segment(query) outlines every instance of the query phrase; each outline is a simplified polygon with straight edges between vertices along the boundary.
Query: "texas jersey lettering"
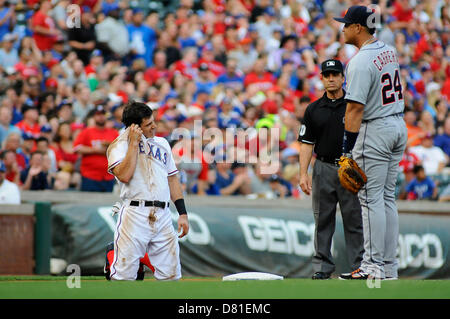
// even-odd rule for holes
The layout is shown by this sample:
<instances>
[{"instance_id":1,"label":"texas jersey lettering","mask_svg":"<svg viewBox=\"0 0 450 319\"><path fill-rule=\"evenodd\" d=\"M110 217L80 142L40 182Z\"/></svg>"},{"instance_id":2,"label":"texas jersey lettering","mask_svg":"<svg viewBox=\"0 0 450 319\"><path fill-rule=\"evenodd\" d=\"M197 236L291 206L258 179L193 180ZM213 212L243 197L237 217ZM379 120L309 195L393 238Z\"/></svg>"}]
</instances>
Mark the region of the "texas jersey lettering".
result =
<instances>
[{"instance_id":1,"label":"texas jersey lettering","mask_svg":"<svg viewBox=\"0 0 450 319\"><path fill-rule=\"evenodd\" d=\"M145 143L141 141L139 144L139 150L140 154L147 154L145 155L150 156L154 159L161 161L165 166L167 163L167 159L168 155L167 151L161 151L161 148L155 145L156 144L152 144L148 141L145 142ZM148 151L148 153L146 153L146 148Z\"/></svg>"},{"instance_id":2,"label":"texas jersey lettering","mask_svg":"<svg viewBox=\"0 0 450 319\"><path fill-rule=\"evenodd\" d=\"M170 201L170 192L167 180L167 177L178 173L173 157L170 146L164 138L160 137L146 138L142 135L138 150L139 154L135 171L132 179L133 183L124 184L116 178L117 182L122 186L120 195L121 199L129 198L140 199L164 201ZM128 128L112 143L108 149L108 171L111 172L113 168L123 161L128 149Z\"/></svg>"}]
</instances>

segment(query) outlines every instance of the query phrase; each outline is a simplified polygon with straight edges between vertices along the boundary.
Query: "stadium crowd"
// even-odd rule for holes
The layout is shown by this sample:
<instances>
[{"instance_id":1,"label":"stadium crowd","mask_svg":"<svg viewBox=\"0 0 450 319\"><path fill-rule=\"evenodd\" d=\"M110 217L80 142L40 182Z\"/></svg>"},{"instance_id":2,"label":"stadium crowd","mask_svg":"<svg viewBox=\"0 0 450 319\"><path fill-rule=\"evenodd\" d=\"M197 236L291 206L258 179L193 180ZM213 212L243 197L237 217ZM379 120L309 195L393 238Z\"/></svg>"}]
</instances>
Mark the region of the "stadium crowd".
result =
<instances>
[{"instance_id":1,"label":"stadium crowd","mask_svg":"<svg viewBox=\"0 0 450 319\"><path fill-rule=\"evenodd\" d=\"M1 145L0 190L9 182L24 190L53 190L114 191L115 180L107 171L106 149L123 128L121 116L124 105L131 100L143 101L153 109L158 124L157 135L166 137L172 146L185 192L205 195L246 195L250 197L304 197L299 187L298 134L307 105L324 94L319 65L326 59L337 58L345 65L355 53L355 47L344 43L339 24L331 18L343 15L348 7L355 4L371 5L369 1L339 0L198 0L162 1L167 9L172 5L173 10L153 10L125 0L0 0L0 141ZM381 17L376 37L395 47L399 54L405 111L404 117L408 128L408 146L400 165L397 196L401 199L450 200L449 158L450 154L450 0L383 0L376 1ZM277 170L267 173L261 156L262 152L275 155L280 164ZM276 128L280 138L263 137L261 128ZM192 132L189 138L173 136L178 127ZM234 162L222 161L232 151L235 155ZM251 139L258 139L255 152L249 145ZM196 128L200 120L201 130ZM212 130L218 134L206 134Z\"/></svg>"}]
</instances>

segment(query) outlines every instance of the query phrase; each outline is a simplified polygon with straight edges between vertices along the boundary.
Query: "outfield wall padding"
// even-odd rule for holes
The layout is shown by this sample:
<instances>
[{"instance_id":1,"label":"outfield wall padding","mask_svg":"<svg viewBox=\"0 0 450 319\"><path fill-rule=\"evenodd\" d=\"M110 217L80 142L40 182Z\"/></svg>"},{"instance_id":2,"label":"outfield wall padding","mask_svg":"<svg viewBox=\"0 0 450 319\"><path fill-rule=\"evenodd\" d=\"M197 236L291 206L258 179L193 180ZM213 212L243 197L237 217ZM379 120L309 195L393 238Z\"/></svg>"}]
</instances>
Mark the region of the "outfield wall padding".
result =
<instances>
[{"instance_id":1,"label":"outfield wall padding","mask_svg":"<svg viewBox=\"0 0 450 319\"><path fill-rule=\"evenodd\" d=\"M306 278L312 275L312 266L314 223L313 215L309 204L287 204L282 201L259 200L253 203L238 201L224 203L224 199L215 201L211 198L207 200L188 200L189 219L191 228L188 236L180 241L182 270L184 276L221 276L239 272L252 271L269 272L289 278ZM79 264L83 275L103 273L106 245L113 240L113 232L117 216L112 217L110 204L91 204L56 204L52 206L52 257L65 260L69 264ZM430 214L399 214L400 226L400 234L398 251L400 276L416 278L450 278L449 242L450 218L445 211L441 214L438 210ZM336 265L336 273L351 271L346 256L341 214L337 214L336 227L332 251ZM173 221L176 226L177 215L172 204L171 206Z\"/></svg>"}]
</instances>

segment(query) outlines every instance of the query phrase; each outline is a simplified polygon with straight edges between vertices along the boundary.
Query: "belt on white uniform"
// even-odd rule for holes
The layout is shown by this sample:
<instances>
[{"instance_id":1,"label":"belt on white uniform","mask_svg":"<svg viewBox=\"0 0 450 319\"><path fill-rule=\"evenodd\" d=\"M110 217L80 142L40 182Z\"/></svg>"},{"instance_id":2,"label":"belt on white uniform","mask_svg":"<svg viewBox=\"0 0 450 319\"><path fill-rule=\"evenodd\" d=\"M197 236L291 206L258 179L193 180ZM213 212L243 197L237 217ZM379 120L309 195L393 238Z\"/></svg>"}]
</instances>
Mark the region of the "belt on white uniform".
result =
<instances>
[{"instance_id":1,"label":"belt on white uniform","mask_svg":"<svg viewBox=\"0 0 450 319\"><path fill-rule=\"evenodd\" d=\"M399 112L397 113L391 114L384 117L379 117L371 119L366 120L362 120L362 123L366 123L379 119L388 117L393 116L403 116L403 112Z\"/></svg>"},{"instance_id":2,"label":"belt on white uniform","mask_svg":"<svg viewBox=\"0 0 450 319\"><path fill-rule=\"evenodd\" d=\"M131 206L140 206L141 202L145 207L156 207L163 208L169 207L170 202L153 201L135 200L131 200L129 204Z\"/></svg>"}]
</instances>

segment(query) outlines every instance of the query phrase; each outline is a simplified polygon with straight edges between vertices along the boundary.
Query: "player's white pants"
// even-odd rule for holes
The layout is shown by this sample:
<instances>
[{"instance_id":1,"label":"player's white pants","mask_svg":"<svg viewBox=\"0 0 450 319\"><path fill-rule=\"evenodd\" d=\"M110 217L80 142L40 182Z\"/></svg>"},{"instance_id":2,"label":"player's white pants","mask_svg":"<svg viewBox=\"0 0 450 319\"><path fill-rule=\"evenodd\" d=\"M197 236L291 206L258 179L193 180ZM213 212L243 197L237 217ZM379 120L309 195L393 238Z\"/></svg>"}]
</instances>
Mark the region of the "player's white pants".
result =
<instances>
[{"instance_id":1,"label":"player's white pants","mask_svg":"<svg viewBox=\"0 0 450 319\"><path fill-rule=\"evenodd\" d=\"M355 160L367 175L367 184L358 194L362 210L362 214L365 251L360 269L376 277L398 277L398 269L397 250L399 231L398 213L395 198L395 188L398 175L398 166L405 148L407 139L407 130L402 116L395 115L374 120L367 123L362 123L356 144L352 153Z\"/></svg>"},{"instance_id":2,"label":"player's white pants","mask_svg":"<svg viewBox=\"0 0 450 319\"><path fill-rule=\"evenodd\" d=\"M114 260L111 266L111 280L135 280L136 278L139 266L139 260L147 251L150 261L155 268L154 277L159 280L177 280L181 278L181 268L179 256L179 249L178 238L172 223L171 214L169 208L164 209L153 207L145 207L141 201L140 206L129 206L129 201L125 201L120 211L114 236ZM150 222L149 217L152 211L154 211L155 220Z\"/></svg>"}]
</instances>

